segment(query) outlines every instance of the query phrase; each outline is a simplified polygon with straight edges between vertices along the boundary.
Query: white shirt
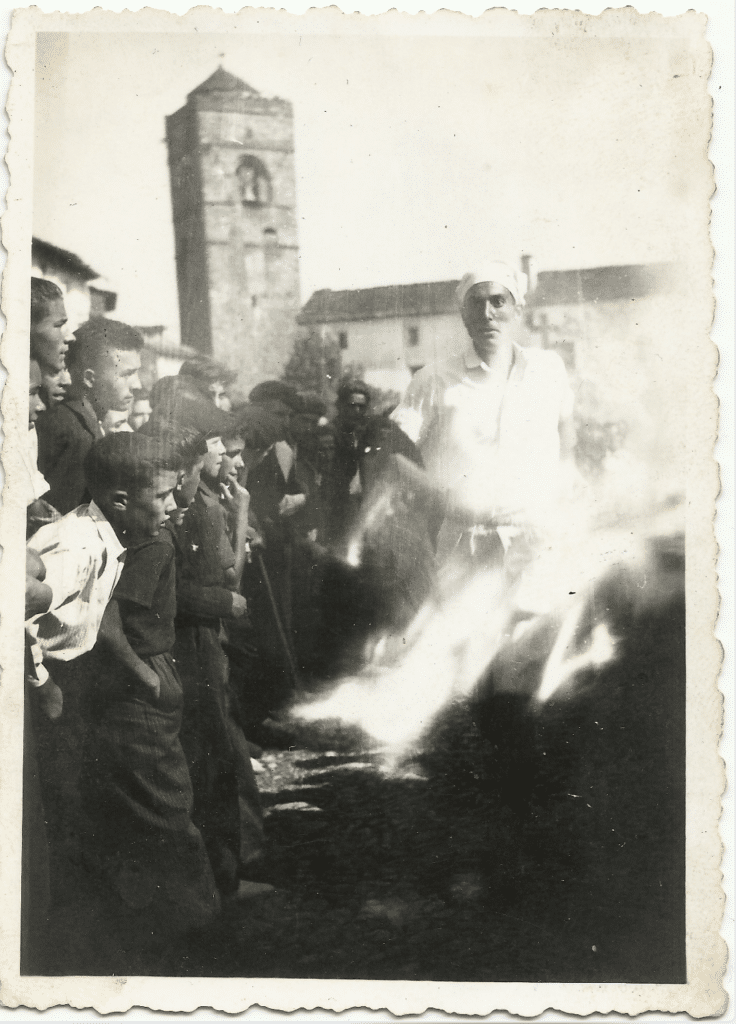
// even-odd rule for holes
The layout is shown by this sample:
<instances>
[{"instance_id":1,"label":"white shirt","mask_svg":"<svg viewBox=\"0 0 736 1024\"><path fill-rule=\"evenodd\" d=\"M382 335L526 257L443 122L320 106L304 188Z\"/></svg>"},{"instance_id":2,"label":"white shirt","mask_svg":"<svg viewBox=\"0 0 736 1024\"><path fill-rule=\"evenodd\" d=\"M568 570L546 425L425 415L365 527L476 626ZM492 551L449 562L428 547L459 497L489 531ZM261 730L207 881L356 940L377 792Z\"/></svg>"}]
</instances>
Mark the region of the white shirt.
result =
<instances>
[{"instance_id":1,"label":"white shirt","mask_svg":"<svg viewBox=\"0 0 736 1024\"><path fill-rule=\"evenodd\" d=\"M284 480L288 480L289 475L295 461L295 456L293 448L286 441L278 441L273 446Z\"/></svg>"},{"instance_id":2,"label":"white shirt","mask_svg":"<svg viewBox=\"0 0 736 1024\"><path fill-rule=\"evenodd\" d=\"M470 343L464 353L418 371L392 417L420 449L428 474L441 488L449 490L477 516L478 523L498 512L524 511L529 514L555 498L560 456L559 423L572 415L573 396L562 361L556 353L513 345L513 360L508 377L500 376L484 364Z\"/></svg>"},{"instance_id":3,"label":"white shirt","mask_svg":"<svg viewBox=\"0 0 736 1024\"><path fill-rule=\"evenodd\" d=\"M122 571L125 551L109 522L96 504L92 502L79 507L57 521L44 526L34 534L27 546L40 556L46 569L45 583L51 588L52 600L49 610L30 618L26 624L35 667L35 677L29 680L35 685L42 685L49 676L42 663L44 659L70 661L91 650L95 643L104 612Z\"/></svg>"}]
</instances>

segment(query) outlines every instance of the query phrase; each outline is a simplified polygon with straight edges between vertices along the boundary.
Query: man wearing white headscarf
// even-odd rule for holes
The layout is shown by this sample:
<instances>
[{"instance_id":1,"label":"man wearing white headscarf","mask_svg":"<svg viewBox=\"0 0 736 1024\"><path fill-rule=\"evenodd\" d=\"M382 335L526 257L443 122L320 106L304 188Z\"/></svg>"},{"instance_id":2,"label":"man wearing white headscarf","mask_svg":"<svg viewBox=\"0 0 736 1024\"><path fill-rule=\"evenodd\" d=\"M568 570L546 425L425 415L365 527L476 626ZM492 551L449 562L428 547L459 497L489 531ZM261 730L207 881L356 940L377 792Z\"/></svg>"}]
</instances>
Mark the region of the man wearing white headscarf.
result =
<instances>
[{"instance_id":1,"label":"man wearing white headscarf","mask_svg":"<svg viewBox=\"0 0 736 1024\"><path fill-rule=\"evenodd\" d=\"M430 481L442 493L447 514L439 535L438 554L442 560L462 543L472 553L479 547L493 549L500 558L515 536L542 528L561 486L561 460L571 460L574 437L572 418L573 396L561 358L552 352L518 344L527 284L526 275L504 262L491 262L464 276L455 293L469 339L464 352L419 370L392 417L420 449Z\"/></svg>"}]
</instances>

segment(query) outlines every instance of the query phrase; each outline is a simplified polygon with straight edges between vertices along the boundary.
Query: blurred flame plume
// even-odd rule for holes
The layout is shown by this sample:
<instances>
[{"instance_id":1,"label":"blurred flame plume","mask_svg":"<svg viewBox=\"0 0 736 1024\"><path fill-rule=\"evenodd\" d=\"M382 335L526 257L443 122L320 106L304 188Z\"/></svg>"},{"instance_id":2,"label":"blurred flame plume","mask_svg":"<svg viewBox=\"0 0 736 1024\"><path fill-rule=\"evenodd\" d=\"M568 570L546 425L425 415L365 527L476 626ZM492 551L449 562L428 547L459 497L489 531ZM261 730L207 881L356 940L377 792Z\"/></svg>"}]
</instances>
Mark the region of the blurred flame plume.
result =
<instances>
[{"instance_id":1,"label":"blurred flame plume","mask_svg":"<svg viewBox=\"0 0 736 1024\"><path fill-rule=\"evenodd\" d=\"M337 719L359 727L389 748L401 749L417 739L454 694L468 694L501 645L508 610L503 597L503 574L499 571L480 571L451 598L440 606L429 603L420 611L404 637L392 636L383 647L383 656L356 675L345 680L325 699L297 706L291 713L304 720Z\"/></svg>"},{"instance_id":2,"label":"blurred flame plume","mask_svg":"<svg viewBox=\"0 0 736 1024\"><path fill-rule=\"evenodd\" d=\"M397 759L411 747L454 696L468 696L496 657L517 669L533 661L544 665L534 683L532 707L540 708L585 670L601 668L615 659L622 645L596 610L595 587L615 566L625 566L630 578L637 580L640 606L663 599L672 583L654 568L647 542L655 535L679 535L681 509L657 512L642 499L627 517L607 502L582 500L579 496L559 507L553 521L547 521L547 541L510 590L503 569L470 566L463 581L441 579L442 597L428 600L405 633L384 637L374 648L372 661L356 675L343 679L327 698L297 705L291 713L305 721L336 719L357 726L388 748L387 757ZM364 518L349 547L349 564L359 565L368 531L377 531L394 512L392 488L385 488L366 505ZM542 623L552 623L552 631L535 628Z\"/></svg>"}]
</instances>

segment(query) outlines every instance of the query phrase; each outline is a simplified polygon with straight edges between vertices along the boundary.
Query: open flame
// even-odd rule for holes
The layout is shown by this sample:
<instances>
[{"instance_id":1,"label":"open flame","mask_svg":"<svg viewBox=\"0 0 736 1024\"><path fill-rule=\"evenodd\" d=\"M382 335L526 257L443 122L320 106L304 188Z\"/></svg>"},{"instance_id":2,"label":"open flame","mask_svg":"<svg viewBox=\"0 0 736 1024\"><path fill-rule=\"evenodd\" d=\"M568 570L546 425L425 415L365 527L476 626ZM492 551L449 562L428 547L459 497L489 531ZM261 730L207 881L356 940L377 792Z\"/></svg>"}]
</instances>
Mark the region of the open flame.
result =
<instances>
[{"instance_id":1,"label":"open flame","mask_svg":"<svg viewBox=\"0 0 736 1024\"><path fill-rule=\"evenodd\" d=\"M327 697L295 706L291 714L306 721L337 719L360 728L385 747L388 760L398 760L418 740L453 697L470 695L491 664L502 674L506 664L519 671L525 663L544 664L530 685L531 709L539 709L586 670L600 669L614 660L621 651L621 640L613 635L606 621L596 621L595 588L614 566L624 566L638 583L642 603L658 599L646 538L659 530L653 514L640 509L621 526L621 519L601 529L600 507L592 511L578 501L561 510L548 543L510 590L503 569L471 565L463 579L441 578L438 593L426 602L407 629L397 634L385 635L374 645L371 659L359 673L343 679ZM385 489L366 507L363 520L348 549L349 563L359 565L368 531L379 531L384 518L393 514L391 489ZM663 532L671 533L671 522Z\"/></svg>"},{"instance_id":2,"label":"open flame","mask_svg":"<svg viewBox=\"0 0 736 1024\"><path fill-rule=\"evenodd\" d=\"M437 714L455 694L468 694L500 646L507 613L502 593L502 573L485 571L479 573L444 604L426 604L404 635L388 637L376 648L373 660L357 675L345 680L327 697L316 702L300 704L291 713L304 720L337 719L360 728L393 751L406 748L422 734Z\"/></svg>"}]
</instances>

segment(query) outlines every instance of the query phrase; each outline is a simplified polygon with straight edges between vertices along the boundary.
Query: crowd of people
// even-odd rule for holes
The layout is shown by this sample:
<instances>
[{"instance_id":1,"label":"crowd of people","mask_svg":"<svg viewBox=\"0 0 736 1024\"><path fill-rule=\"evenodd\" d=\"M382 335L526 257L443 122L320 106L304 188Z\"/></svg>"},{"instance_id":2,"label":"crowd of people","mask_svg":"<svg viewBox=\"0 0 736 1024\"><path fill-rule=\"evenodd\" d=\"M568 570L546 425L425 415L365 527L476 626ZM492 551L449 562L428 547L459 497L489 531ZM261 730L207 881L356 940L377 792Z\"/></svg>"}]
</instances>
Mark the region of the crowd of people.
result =
<instances>
[{"instance_id":1,"label":"crowd of people","mask_svg":"<svg viewBox=\"0 0 736 1024\"><path fill-rule=\"evenodd\" d=\"M419 372L392 417L371 414L371 390L358 379L342 382L332 405L281 380L262 381L237 405L230 396L236 375L207 357L192 359L145 391L140 380L142 337L133 327L107 318L93 318L69 336L62 292L49 280L32 279L28 443L22 970L39 973L107 973L148 973L175 937L212 922L225 900L245 900L268 889L268 857L257 783L261 747L279 738L279 714L295 697L356 665L369 634L410 622L435 585L437 563L484 545L502 559L530 540L520 506L529 507L570 447L571 394L558 356L520 349L513 337L524 299L523 276L502 263L463 279L457 299L470 338L466 354Z\"/></svg>"}]
</instances>

